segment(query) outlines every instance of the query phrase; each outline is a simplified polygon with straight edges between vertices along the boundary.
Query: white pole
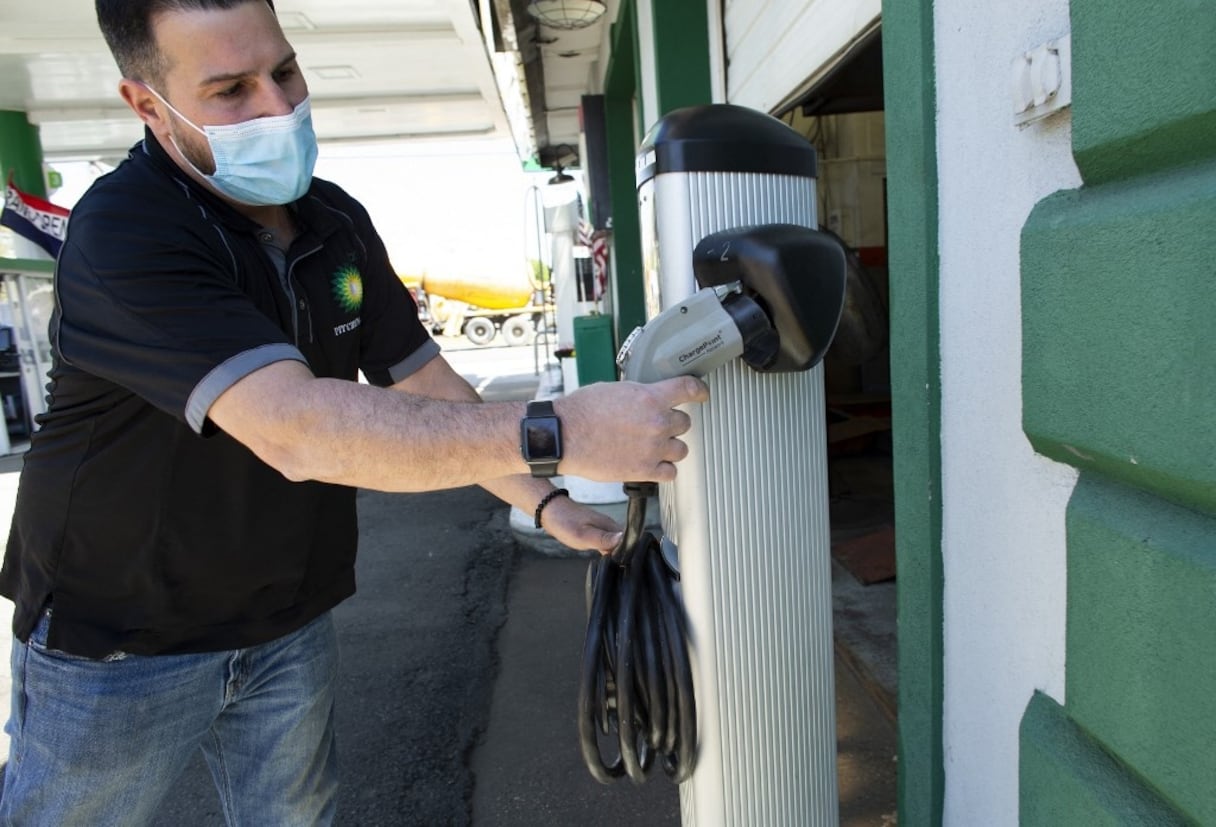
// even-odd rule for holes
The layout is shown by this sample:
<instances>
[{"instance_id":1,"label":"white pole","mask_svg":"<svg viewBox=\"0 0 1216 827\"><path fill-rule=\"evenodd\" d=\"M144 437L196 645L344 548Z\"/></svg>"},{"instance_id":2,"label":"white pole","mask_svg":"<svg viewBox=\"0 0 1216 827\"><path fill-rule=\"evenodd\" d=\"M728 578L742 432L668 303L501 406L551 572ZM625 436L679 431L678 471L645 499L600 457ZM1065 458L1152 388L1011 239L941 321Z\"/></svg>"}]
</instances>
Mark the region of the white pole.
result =
<instances>
[{"instance_id":1,"label":"white pole","mask_svg":"<svg viewBox=\"0 0 1216 827\"><path fill-rule=\"evenodd\" d=\"M682 593L688 617L698 716L698 752L695 772L681 787L683 827L782 825L835 827L838 817L825 413L822 366L805 373L757 374L737 360L708 376L710 402L691 411L694 425L686 440L691 448L676 481L660 489L664 531L678 545ZM812 178L766 174L693 172L656 175L653 190L640 195L652 197L660 249L659 291L664 309L695 291L691 257L696 243L709 233L749 224L790 223L815 228L815 182Z\"/></svg>"}]
</instances>

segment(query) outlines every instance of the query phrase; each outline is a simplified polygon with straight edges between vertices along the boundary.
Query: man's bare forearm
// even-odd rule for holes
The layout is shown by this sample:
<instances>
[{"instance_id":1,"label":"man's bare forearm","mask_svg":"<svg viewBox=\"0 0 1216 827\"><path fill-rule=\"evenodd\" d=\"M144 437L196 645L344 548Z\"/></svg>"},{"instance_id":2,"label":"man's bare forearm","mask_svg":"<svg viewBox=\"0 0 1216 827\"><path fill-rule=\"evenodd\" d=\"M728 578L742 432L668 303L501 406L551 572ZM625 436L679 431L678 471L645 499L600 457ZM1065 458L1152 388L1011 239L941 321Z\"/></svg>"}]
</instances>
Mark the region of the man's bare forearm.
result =
<instances>
[{"instance_id":1,"label":"man's bare forearm","mask_svg":"<svg viewBox=\"0 0 1216 827\"><path fill-rule=\"evenodd\" d=\"M424 491L481 483L528 472L519 450L519 422L525 407L522 402L479 403L473 399L433 399L429 382L441 373L428 373L387 390L340 380L315 378L301 362L275 362L236 383L212 405L209 415L212 421L290 479L311 479L388 491ZM675 463L686 455L687 447L677 438L689 429L691 419L677 406L707 399L706 385L689 376L650 384L610 383L585 387L554 401L564 429L563 471L598 480L669 480L675 478ZM534 489L516 486L512 500Z\"/></svg>"},{"instance_id":2,"label":"man's bare forearm","mask_svg":"<svg viewBox=\"0 0 1216 827\"><path fill-rule=\"evenodd\" d=\"M517 450L512 450L524 406L519 403L483 404L479 402L444 400L338 380L313 379L292 387L291 393L268 402L271 415L235 434L265 461L293 480L309 479L387 491L425 491L462 486L525 471L526 467Z\"/></svg>"}]
</instances>

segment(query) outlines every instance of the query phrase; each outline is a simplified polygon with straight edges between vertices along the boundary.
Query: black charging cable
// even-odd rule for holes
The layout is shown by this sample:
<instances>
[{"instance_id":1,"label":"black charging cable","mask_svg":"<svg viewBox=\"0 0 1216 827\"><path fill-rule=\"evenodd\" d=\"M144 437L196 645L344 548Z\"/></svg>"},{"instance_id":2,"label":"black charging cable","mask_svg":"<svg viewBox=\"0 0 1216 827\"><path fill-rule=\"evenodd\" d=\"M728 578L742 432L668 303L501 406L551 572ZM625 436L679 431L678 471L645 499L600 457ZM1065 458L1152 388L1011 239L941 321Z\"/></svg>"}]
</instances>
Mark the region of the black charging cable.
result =
<instances>
[{"instance_id":1,"label":"black charging cable","mask_svg":"<svg viewBox=\"0 0 1216 827\"><path fill-rule=\"evenodd\" d=\"M606 784L626 774L636 783L644 782L657 757L667 777L678 784L690 777L695 763L696 712L685 615L675 584L680 577L663 558L660 540L645 529L647 499L658 494L654 483L625 483L628 500L624 537L612 554L592 560L587 573L588 622L583 653L578 701L580 745L585 762L593 777ZM601 748L601 738L616 735L616 757L607 763Z\"/></svg>"}]
</instances>

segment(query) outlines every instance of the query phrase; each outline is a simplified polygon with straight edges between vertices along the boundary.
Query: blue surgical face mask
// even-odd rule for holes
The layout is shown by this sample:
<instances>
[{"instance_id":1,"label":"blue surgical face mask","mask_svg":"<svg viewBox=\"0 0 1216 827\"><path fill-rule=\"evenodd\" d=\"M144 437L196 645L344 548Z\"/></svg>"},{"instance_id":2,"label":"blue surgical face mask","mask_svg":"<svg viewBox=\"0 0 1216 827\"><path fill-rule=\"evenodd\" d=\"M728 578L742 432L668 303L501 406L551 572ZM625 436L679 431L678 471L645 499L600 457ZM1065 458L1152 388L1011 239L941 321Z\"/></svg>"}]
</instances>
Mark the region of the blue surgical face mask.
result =
<instances>
[{"instance_id":1,"label":"blue surgical face mask","mask_svg":"<svg viewBox=\"0 0 1216 827\"><path fill-rule=\"evenodd\" d=\"M147 87L179 118L206 137L216 166L215 173L208 175L200 170L176 147L187 163L221 193L235 201L252 206L272 206L290 203L305 195L311 181L317 155L317 145L311 119L310 98L306 98L288 115L263 117L235 124L198 126L186 118L151 87Z\"/></svg>"}]
</instances>

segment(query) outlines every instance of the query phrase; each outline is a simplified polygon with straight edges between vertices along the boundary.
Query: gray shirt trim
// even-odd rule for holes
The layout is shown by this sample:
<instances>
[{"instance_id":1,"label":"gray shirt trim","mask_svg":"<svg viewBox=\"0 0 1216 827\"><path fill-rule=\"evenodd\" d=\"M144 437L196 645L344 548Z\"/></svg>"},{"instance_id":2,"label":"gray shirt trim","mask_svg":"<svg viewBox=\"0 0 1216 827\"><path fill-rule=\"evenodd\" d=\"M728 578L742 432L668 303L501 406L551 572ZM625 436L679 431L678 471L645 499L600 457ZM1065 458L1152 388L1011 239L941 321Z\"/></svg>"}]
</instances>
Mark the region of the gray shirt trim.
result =
<instances>
[{"instance_id":1,"label":"gray shirt trim","mask_svg":"<svg viewBox=\"0 0 1216 827\"><path fill-rule=\"evenodd\" d=\"M216 399L239 380L259 369L275 362L291 360L308 363L302 353L294 346L282 342L260 346L233 356L209 372L195 387L191 393L186 406L186 421L196 433L201 433L210 408Z\"/></svg>"},{"instance_id":2,"label":"gray shirt trim","mask_svg":"<svg viewBox=\"0 0 1216 827\"><path fill-rule=\"evenodd\" d=\"M389 369L389 374L394 384L405 379L423 367L439 354L441 349L438 343L432 339L424 343L406 358Z\"/></svg>"}]
</instances>

